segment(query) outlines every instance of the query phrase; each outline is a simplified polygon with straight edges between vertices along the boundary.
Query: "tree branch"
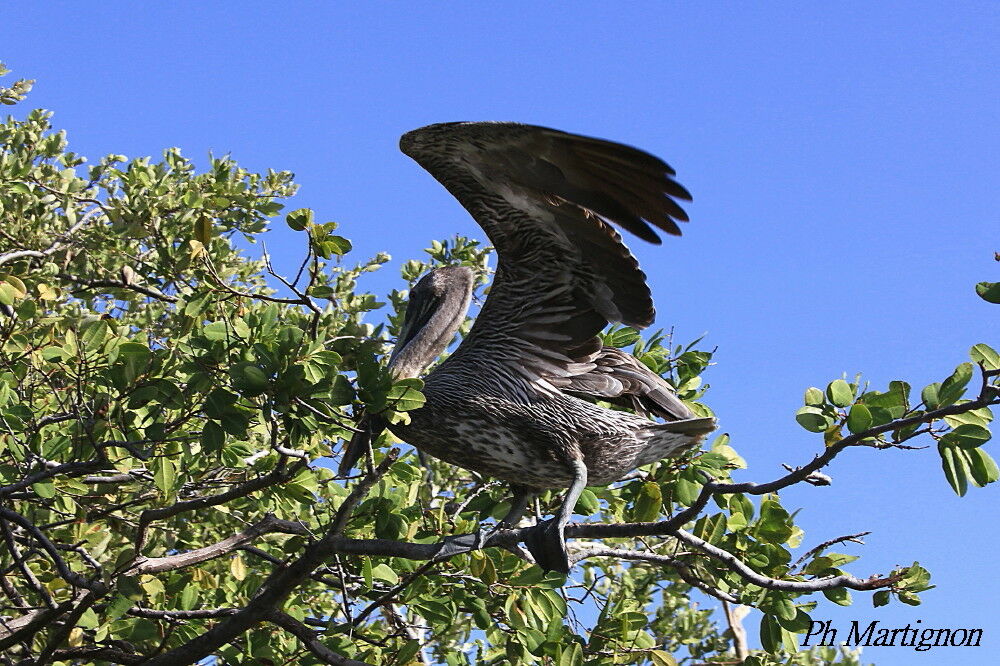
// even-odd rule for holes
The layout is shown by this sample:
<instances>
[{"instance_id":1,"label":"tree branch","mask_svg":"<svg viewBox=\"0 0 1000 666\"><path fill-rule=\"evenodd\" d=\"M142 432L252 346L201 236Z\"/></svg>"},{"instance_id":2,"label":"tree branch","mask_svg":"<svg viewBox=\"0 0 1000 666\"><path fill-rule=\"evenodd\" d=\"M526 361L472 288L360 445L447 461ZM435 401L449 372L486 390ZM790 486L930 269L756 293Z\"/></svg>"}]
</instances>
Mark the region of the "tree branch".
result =
<instances>
[{"instance_id":1,"label":"tree branch","mask_svg":"<svg viewBox=\"0 0 1000 666\"><path fill-rule=\"evenodd\" d=\"M182 568L220 557L229 553L265 534L278 533L305 535L309 532L302 523L278 519L272 514L267 514L264 518L242 531L219 542L200 548L170 556L150 558L139 558L125 571L125 575L136 575L158 573Z\"/></svg>"},{"instance_id":2,"label":"tree branch","mask_svg":"<svg viewBox=\"0 0 1000 666\"><path fill-rule=\"evenodd\" d=\"M29 475L14 483L0 487L0 499L26 489L32 485L48 478L63 475L73 476L101 469L109 463L103 461L93 460L91 461L75 461L57 465Z\"/></svg>"},{"instance_id":3,"label":"tree branch","mask_svg":"<svg viewBox=\"0 0 1000 666\"><path fill-rule=\"evenodd\" d=\"M613 557L619 559L648 562L672 568L684 582L719 600L737 604L741 603L738 597L713 588L697 577L686 563L673 557L631 550L611 548L600 546L596 547L581 549L578 554L574 554L574 560L578 561L592 557Z\"/></svg>"},{"instance_id":4,"label":"tree branch","mask_svg":"<svg viewBox=\"0 0 1000 666\"><path fill-rule=\"evenodd\" d=\"M68 229L57 236L56 240L51 243L49 247L44 250L35 250L23 249L11 251L0 254L0 265L21 258L29 257L32 258L47 258L61 249L70 242L70 237L91 220L96 215L101 211L98 209L93 209L85 214L73 225Z\"/></svg>"},{"instance_id":5,"label":"tree branch","mask_svg":"<svg viewBox=\"0 0 1000 666\"><path fill-rule=\"evenodd\" d=\"M311 629L283 612L276 610L272 610L265 614L263 619L278 626L292 634L315 656L327 664L338 666L371 666L370 664L348 658L333 652L317 639L317 632Z\"/></svg>"},{"instance_id":6,"label":"tree branch","mask_svg":"<svg viewBox=\"0 0 1000 666\"><path fill-rule=\"evenodd\" d=\"M374 471L361 480L341 506L329 532L321 539L307 546L300 557L293 561L285 568L272 573L261 586L256 595L242 610L214 626L205 633L178 647L150 659L144 666L171 666L182 663L194 663L210 655L213 651L230 642L253 626L268 619L269 614L292 593L295 588L311 574L313 570L335 551L331 544L340 539L336 534L337 528L345 525L353 508L364 494L385 474L398 457L398 450L392 449Z\"/></svg>"},{"instance_id":7,"label":"tree branch","mask_svg":"<svg viewBox=\"0 0 1000 666\"><path fill-rule=\"evenodd\" d=\"M137 665L142 663L147 659L144 655L126 652L118 648L90 646L88 647L75 647L56 650L52 655L53 659L60 661L74 661L85 659L89 662L100 661L128 665Z\"/></svg>"},{"instance_id":8,"label":"tree branch","mask_svg":"<svg viewBox=\"0 0 1000 666\"><path fill-rule=\"evenodd\" d=\"M131 282L83 278L60 272L57 277L85 287L98 288L113 288L133 291L158 300L171 303L176 303L178 299L159 290L153 287L145 286Z\"/></svg>"},{"instance_id":9,"label":"tree branch","mask_svg":"<svg viewBox=\"0 0 1000 666\"><path fill-rule=\"evenodd\" d=\"M52 560L62 578L72 586L88 589L102 595L106 588L104 584L98 580L92 581L72 571L60 555L57 548L41 530L25 517L0 505L0 516L18 525L30 533Z\"/></svg>"},{"instance_id":10,"label":"tree branch","mask_svg":"<svg viewBox=\"0 0 1000 666\"><path fill-rule=\"evenodd\" d=\"M765 589L791 591L806 593L844 587L856 590L871 590L889 587L899 580L901 576L880 577L876 576L862 580L848 574L830 577L819 578L807 581L793 581L773 579L757 573L736 556L701 539L679 528L673 533L677 538L724 564L746 581Z\"/></svg>"},{"instance_id":11,"label":"tree branch","mask_svg":"<svg viewBox=\"0 0 1000 666\"><path fill-rule=\"evenodd\" d=\"M234 499L246 496L256 491L287 481L302 467L301 462L289 468L285 467L283 461L279 463L271 472L250 480L219 494L182 501L166 507L144 510L140 515L136 539L136 553L139 554L144 543L146 530L153 521L169 518L184 512L201 509L226 503Z\"/></svg>"}]
</instances>

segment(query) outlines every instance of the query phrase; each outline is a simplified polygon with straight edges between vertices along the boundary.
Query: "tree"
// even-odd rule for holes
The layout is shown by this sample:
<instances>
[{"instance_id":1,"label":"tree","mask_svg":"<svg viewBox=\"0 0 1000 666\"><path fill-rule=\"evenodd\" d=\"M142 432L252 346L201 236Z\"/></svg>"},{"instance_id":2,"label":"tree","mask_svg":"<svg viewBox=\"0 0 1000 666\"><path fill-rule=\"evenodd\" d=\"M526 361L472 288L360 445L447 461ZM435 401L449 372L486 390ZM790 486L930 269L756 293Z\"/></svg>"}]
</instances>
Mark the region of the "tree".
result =
<instances>
[{"instance_id":1,"label":"tree","mask_svg":"<svg viewBox=\"0 0 1000 666\"><path fill-rule=\"evenodd\" d=\"M873 603L917 603L930 575L917 564L863 580L843 570L855 558L830 549L859 535L834 537L794 558L805 536L781 504L779 491L795 483L827 484L821 468L847 449L903 447L919 436L937 441L946 477L958 493L998 480L998 468L980 447L989 437L990 407L999 403L1000 355L980 343L950 377L912 397L905 381L874 391L855 378L807 390L797 421L824 439L820 455L777 479L761 483L732 483L729 472L746 465L722 434L703 452L649 466L606 488L589 488L576 507L581 520L567 528L578 564L570 579L540 572L517 545L532 526L497 532L482 551L435 560L444 535L466 533L504 512L505 490L489 479L431 460L423 466L414 452L383 435L364 474L338 479L324 461L354 430L353 414L363 408L399 420L422 403L419 380L392 381L380 360L405 308L405 292L393 290L386 303L358 290L357 278L389 262L386 255L352 263L350 242L305 208L283 216L302 235L305 257L293 278L245 255L296 190L289 172L248 173L228 158L214 158L201 173L176 149L165 150L162 161L111 155L91 166L67 149L65 133L50 130L49 113L38 110L0 125L0 564L3 568L0 653L7 664L75 663L178 664L214 655L229 664L251 657L269 663L653 663L858 663L858 655L826 648L796 652L815 603L851 604L850 590L874 592ZM605 343L627 349L669 380L696 412L708 414L701 377L713 354L660 333L644 338L631 329L611 328ZM469 238L433 242L426 260L403 263L402 278L411 283L433 265L463 263L486 279L489 250ZM762 609L761 651L747 651L738 604ZM699 592L722 602L728 627L692 598ZM30 81L0 90L4 104L22 100ZM548 492L539 507L549 512L560 498Z\"/></svg>"}]
</instances>

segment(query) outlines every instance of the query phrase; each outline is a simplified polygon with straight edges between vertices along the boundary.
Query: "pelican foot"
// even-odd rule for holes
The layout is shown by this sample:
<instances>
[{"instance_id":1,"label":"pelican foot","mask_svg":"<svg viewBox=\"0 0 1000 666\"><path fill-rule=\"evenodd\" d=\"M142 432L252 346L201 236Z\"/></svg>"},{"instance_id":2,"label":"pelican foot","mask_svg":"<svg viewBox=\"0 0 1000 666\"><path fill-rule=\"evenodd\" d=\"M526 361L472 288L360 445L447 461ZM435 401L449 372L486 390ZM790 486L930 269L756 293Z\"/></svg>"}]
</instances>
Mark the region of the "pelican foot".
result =
<instances>
[{"instance_id":1,"label":"pelican foot","mask_svg":"<svg viewBox=\"0 0 1000 666\"><path fill-rule=\"evenodd\" d=\"M435 556L436 559L443 559L457 555L481 549L485 546L488 541L499 529L499 525L488 529L481 529L474 533L450 536L444 538L441 547Z\"/></svg>"},{"instance_id":2,"label":"pelican foot","mask_svg":"<svg viewBox=\"0 0 1000 666\"><path fill-rule=\"evenodd\" d=\"M523 542L533 557L536 563L545 571L555 571L566 574L570 569L569 557L564 538L564 527L555 518L537 525Z\"/></svg>"}]
</instances>

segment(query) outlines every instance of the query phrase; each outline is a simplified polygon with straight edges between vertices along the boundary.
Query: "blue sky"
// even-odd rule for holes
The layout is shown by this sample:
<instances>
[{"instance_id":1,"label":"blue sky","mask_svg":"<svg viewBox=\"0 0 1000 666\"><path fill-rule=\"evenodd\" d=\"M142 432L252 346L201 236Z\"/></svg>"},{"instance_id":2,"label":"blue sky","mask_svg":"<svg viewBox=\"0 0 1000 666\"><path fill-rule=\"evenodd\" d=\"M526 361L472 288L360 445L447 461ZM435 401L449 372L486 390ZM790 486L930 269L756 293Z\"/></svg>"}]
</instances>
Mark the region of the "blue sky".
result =
<instances>
[{"instance_id":1,"label":"blue sky","mask_svg":"<svg viewBox=\"0 0 1000 666\"><path fill-rule=\"evenodd\" d=\"M89 3L47 2L6 6L1 57L18 75L39 80L26 106L55 110L55 126L69 130L70 149L93 158L106 154L156 155L171 145L202 161L208 152L229 153L247 168L294 170L303 188L293 207L312 206L321 220L337 220L361 256L388 250L395 262L365 285L380 292L399 286L397 267L436 238L481 232L449 195L395 147L400 133L427 123L454 120L518 120L624 141L666 158L695 197L685 235L656 247L630 243L650 278L660 326L674 326L681 341L708 332L706 343L719 347L707 400L752 468L747 478L767 481L780 473L780 463L802 464L822 445L792 419L805 388L860 371L878 387L899 378L919 387L947 376L975 342L999 343L998 310L974 297L974 282L1000 279L992 254L1000 248L1000 149L999 6L995 3L577 3L429 4L420 9L401 3ZM825 604L813 616L843 624L855 619L899 626L920 619L924 627L983 627L983 648L948 652L870 647L865 658L880 664L941 664L942 654L965 663L992 663L1000 657L1000 619L990 611L1000 591L993 565L997 548L997 486L974 490L959 500L945 483L935 450L904 452L846 451L830 469L831 488L796 488L783 494L813 545L830 537L871 529L853 573L867 575L917 560L931 570L937 589L925 594L923 606L873 609L865 593L847 610ZM302 242L279 224L267 242L278 263L292 267Z\"/></svg>"}]
</instances>

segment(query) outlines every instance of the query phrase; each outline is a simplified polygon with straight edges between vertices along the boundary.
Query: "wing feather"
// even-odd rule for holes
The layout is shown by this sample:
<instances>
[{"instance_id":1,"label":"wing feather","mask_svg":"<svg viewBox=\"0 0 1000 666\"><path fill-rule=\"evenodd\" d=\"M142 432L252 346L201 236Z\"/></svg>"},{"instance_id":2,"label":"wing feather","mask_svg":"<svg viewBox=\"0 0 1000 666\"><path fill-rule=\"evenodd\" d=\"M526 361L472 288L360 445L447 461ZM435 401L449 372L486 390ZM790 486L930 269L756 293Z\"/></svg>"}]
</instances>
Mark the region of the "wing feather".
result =
<instances>
[{"instance_id":1,"label":"wing feather","mask_svg":"<svg viewBox=\"0 0 1000 666\"><path fill-rule=\"evenodd\" d=\"M642 328L653 322L654 310L645 275L611 222L652 243L661 242L654 228L673 234L680 234L678 223L689 219L674 199L690 200L690 194L672 178L674 170L660 159L630 146L540 127L510 123L444 123L415 130L401 137L400 148L425 168L455 196L485 230L498 253L498 270L487 301L468 336L452 358L456 362L474 351L478 360L491 355L532 381L571 386L573 377L580 377L578 386L610 386L608 376L622 385L616 374L603 371L593 376L602 358L598 332L612 321Z\"/></svg>"}]
</instances>

